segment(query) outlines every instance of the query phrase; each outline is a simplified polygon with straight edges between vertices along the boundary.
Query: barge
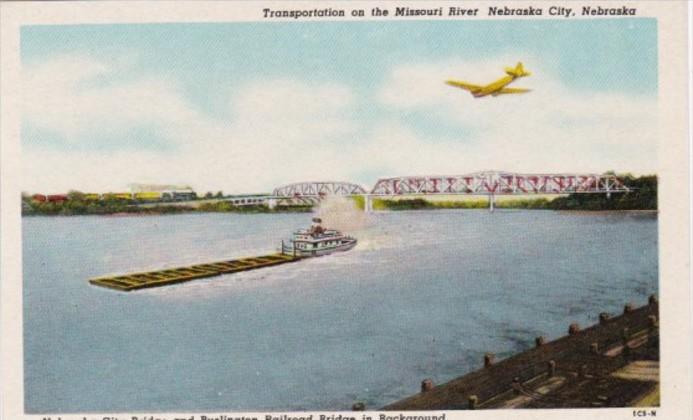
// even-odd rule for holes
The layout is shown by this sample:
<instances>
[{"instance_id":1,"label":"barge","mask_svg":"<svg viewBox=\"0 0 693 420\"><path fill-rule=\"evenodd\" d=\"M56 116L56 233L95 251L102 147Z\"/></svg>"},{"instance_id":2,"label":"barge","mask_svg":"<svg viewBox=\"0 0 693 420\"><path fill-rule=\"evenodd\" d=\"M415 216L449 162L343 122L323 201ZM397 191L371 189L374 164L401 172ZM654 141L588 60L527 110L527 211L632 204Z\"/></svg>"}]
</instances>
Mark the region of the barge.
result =
<instances>
[{"instance_id":1,"label":"barge","mask_svg":"<svg viewBox=\"0 0 693 420\"><path fill-rule=\"evenodd\" d=\"M271 254L262 256L236 259L196 265L120 275L98 277L90 279L89 283L93 285L123 291L129 291L146 288L165 286L198 279L261 268L297 261L301 257L284 254Z\"/></svg>"},{"instance_id":2,"label":"barge","mask_svg":"<svg viewBox=\"0 0 693 420\"><path fill-rule=\"evenodd\" d=\"M89 283L93 285L123 291L129 291L147 288L166 286L193 280L233 273L278 265L296 261L303 258L325 255L335 252L352 249L356 245L357 240L338 231L322 228L320 218L314 218L312 226L308 229L303 229L296 231L288 245L282 241L281 249L278 253L260 256L228 260L210 263L127 274L103 276L89 279Z\"/></svg>"}]
</instances>

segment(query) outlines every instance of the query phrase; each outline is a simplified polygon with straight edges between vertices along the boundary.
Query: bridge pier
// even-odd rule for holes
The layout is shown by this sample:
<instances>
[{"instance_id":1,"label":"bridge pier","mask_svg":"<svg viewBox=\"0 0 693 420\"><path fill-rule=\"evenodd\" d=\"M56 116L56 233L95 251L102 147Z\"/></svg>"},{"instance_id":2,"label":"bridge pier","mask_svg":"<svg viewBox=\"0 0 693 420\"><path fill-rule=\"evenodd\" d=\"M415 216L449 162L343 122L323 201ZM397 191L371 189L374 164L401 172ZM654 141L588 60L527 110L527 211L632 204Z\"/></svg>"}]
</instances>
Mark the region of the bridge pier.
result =
<instances>
[{"instance_id":1,"label":"bridge pier","mask_svg":"<svg viewBox=\"0 0 693 420\"><path fill-rule=\"evenodd\" d=\"M489 210L490 212L494 212L495 204L495 196L492 192L490 195L489 193Z\"/></svg>"},{"instance_id":2,"label":"bridge pier","mask_svg":"<svg viewBox=\"0 0 693 420\"><path fill-rule=\"evenodd\" d=\"M370 195L366 194L362 197L364 197L364 211L367 213L369 213L373 211L373 201Z\"/></svg>"}]
</instances>

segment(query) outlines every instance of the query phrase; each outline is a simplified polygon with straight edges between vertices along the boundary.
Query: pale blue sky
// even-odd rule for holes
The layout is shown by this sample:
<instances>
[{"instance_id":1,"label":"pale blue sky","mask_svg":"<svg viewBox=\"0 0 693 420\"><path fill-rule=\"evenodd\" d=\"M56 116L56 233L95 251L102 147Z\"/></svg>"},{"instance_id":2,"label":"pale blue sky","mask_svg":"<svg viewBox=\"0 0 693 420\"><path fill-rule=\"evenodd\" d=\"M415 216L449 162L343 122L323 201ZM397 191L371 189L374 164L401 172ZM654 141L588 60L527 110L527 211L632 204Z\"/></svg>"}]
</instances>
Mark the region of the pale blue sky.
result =
<instances>
[{"instance_id":1,"label":"pale blue sky","mask_svg":"<svg viewBox=\"0 0 693 420\"><path fill-rule=\"evenodd\" d=\"M426 106L394 107L376 99L376 92L391 81L393 69L417 63L439 63L451 60L482 61L496 57L539 57L543 71L550 74L567 91L588 97L593 94L613 94L654 101L657 91L657 29L655 19L610 19L576 20L554 20L339 22L205 23L52 26L28 26L21 30L21 53L23 66L30 69L66 57L86 57L97 62L113 64L117 70L86 77L70 87L78 91L130 84L142 79L171 81L183 101L198 113L214 121L229 120L229 104L244 86L264 80L299 80L309 85L336 84L346 86L357 100L342 110L344 119L358 122L352 137L366 140L374 126L383 121L398 121L413 133L426 137L429 142L453 142L462 137L473 143L479 128L452 120ZM36 115L24 115L22 140L26 150L110 153L120 150L141 150L160 153L163 158L181 148L181 142L172 140L162 129L160 121L128 121L127 125L107 132L78 128L68 133L34 121ZM353 170L350 174L364 182L369 181L380 168L371 166ZM585 124L580 116L566 116L564 124ZM464 69L449 69L463 77ZM526 64L532 71L532 62Z\"/></svg>"}]
</instances>

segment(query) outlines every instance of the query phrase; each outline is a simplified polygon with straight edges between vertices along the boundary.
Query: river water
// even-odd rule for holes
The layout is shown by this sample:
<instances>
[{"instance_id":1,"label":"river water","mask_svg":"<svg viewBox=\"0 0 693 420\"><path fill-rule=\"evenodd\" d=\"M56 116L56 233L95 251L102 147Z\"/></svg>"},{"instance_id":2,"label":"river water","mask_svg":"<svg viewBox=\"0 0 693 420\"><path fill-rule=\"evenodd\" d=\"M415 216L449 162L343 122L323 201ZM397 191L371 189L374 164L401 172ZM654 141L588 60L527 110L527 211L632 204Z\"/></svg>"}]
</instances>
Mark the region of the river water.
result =
<instances>
[{"instance_id":1,"label":"river water","mask_svg":"<svg viewBox=\"0 0 693 420\"><path fill-rule=\"evenodd\" d=\"M275 267L216 277L163 288L124 293L88 285L88 278L107 274L141 271L273 252L280 239L310 222L308 214L200 214L123 217L29 217L23 219L25 406L28 413L184 411L348 410L355 401L364 401L370 410L417 392L424 377L440 383L481 367L484 352L494 352L499 359L532 346L535 336L545 335L549 340L565 334L571 321L586 325L596 322L600 311L619 313L627 300L642 305L658 288L657 220L655 215L508 210L491 213L484 210L453 211L448 210L372 213L355 234L360 244L352 251Z\"/></svg>"}]
</instances>

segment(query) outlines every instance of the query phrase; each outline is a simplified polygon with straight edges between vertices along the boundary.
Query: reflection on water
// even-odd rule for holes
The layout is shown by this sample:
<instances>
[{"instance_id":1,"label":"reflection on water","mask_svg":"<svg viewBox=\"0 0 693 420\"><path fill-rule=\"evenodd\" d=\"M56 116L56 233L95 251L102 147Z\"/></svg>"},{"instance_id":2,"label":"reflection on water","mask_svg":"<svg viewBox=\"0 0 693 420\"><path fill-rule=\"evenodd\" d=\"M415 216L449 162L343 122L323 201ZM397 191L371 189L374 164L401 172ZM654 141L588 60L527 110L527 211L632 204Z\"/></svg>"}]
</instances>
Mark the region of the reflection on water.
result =
<instances>
[{"instance_id":1,"label":"reflection on water","mask_svg":"<svg viewBox=\"0 0 693 420\"><path fill-rule=\"evenodd\" d=\"M562 336L570 322L594 323L600 311L618 312L628 300L644 305L647 295L657 291L657 221L655 216L620 214L588 214L541 211L501 211L491 214L483 210L374 213L358 224L359 245L352 251L286 265L206 279L169 287L126 293L89 286L86 279L99 275L137 271L272 252L294 229L310 223L308 214L257 215L209 214L115 218L104 217L24 218L25 395L27 412L259 410L300 410L349 409L355 400L365 401L373 409L418 391L421 378L430 377L438 384L481 366L483 352L494 351L500 358L531 346L535 335Z\"/></svg>"}]
</instances>

